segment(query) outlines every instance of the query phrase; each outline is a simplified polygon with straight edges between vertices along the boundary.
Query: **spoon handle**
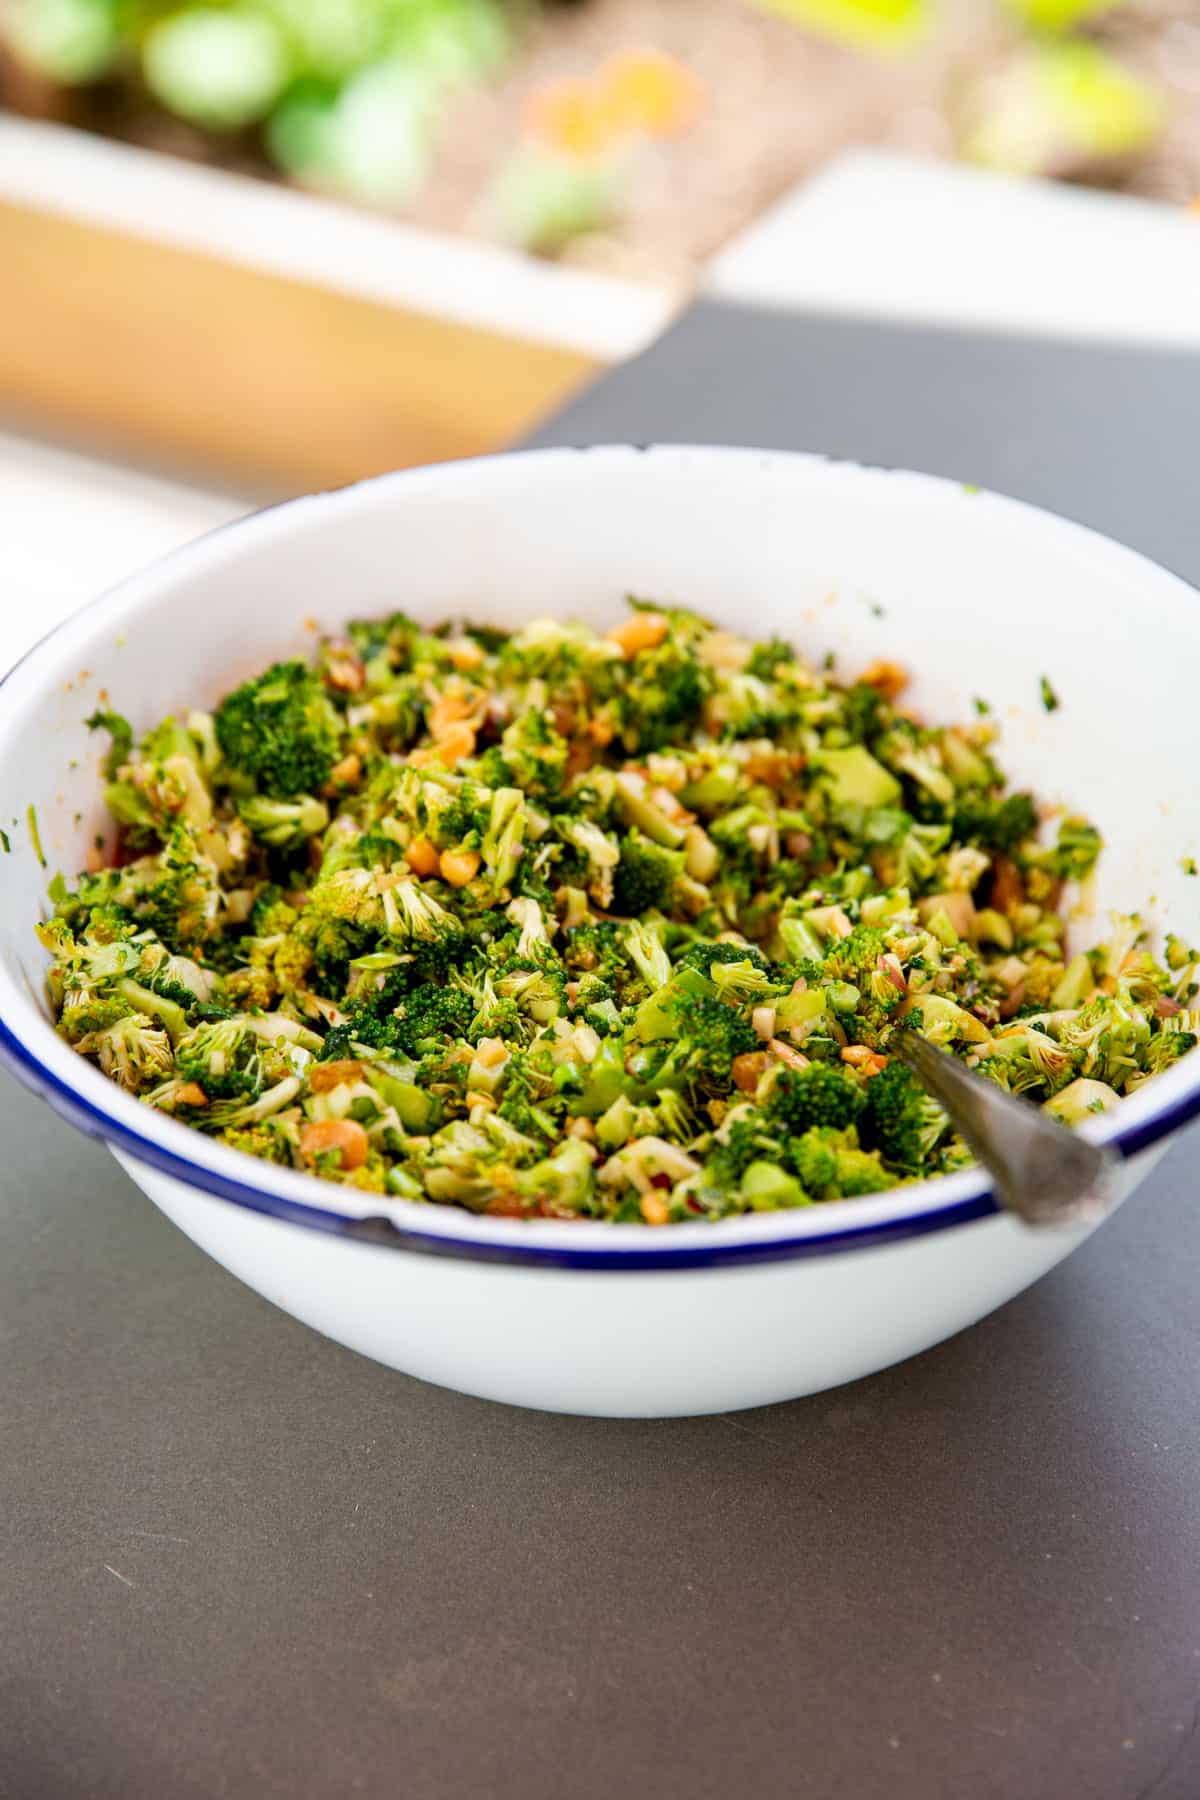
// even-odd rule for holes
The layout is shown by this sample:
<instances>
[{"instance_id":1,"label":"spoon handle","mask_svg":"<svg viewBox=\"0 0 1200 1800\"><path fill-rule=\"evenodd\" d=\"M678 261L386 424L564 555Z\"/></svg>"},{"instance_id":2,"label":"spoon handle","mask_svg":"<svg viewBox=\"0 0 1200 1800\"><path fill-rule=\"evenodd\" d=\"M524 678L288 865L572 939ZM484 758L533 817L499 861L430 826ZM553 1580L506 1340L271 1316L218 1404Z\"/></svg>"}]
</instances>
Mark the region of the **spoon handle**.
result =
<instances>
[{"instance_id":1,"label":"spoon handle","mask_svg":"<svg viewBox=\"0 0 1200 1800\"><path fill-rule=\"evenodd\" d=\"M891 1047L939 1103L976 1157L992 1175L998 1195L1006 1207L1030 1225L1065 1225L1091 1221L1102 1215L1111 1203L1118 1160L1107 1150L1093 1144L1033 1104L1002 1089L914 1031L900 1034Z\"/></svg>"}]
</instances>

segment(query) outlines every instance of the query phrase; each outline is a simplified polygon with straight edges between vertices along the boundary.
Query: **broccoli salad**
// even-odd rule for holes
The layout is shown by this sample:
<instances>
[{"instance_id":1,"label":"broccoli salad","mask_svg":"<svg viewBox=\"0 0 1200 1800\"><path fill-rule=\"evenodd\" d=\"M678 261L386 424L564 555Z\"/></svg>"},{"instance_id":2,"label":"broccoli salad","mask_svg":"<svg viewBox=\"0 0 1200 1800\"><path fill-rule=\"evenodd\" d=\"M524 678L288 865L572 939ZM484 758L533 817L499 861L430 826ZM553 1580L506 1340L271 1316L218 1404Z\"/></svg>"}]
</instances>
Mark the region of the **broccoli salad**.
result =
<instances>
[{"instance_id":1,"label":"broccoli salad","mask_svg":"<svg viewBox=\"0 0 1200 1800\"><path fill-rule=\"evenodd\" d=\"M60 1034L128 1093L236 1150L368 1192L516 1218L590 1219L665 1225L855 1197L962 1167L972 1160L943 1113L890 1051L897 1033L913 1029L1071 1123L1106 1108L1197 1043L1196 952L1172 937L1157 961L1139 916L1118 916L1098 949L1069 953L1064 897L1089 876L1101 847L1095 827L1005 788L985 707L969 725L931 726L904 705L905 670L882 660L845 683L780 640L754 643L690 614L636 603L608 634L545 619L512 633L450 624L428 632L403 615L354 623L307 661L280 661L205 711L165 720L140 738L113 712L88 721L109 733L106 800L116 828L73 885L56 876L40 937L51 958L49 991Z\"/></svg>"}]
</instances>

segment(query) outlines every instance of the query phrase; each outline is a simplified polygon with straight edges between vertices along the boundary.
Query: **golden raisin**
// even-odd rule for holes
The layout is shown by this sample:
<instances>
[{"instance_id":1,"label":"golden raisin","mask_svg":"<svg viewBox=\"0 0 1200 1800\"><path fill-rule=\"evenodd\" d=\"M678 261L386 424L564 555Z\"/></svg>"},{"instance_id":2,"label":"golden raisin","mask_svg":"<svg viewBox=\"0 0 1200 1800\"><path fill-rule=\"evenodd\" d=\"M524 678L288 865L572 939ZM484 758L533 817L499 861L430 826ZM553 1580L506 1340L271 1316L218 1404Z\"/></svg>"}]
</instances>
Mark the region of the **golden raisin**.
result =
<instances>
[{"instance_id":1,"label":"golden raisin","mask_svg":"<svg viewBox=\"0 0 1200 1800\"><path fill-rule=\"evenodd\" d=\"M440 868L442 877L454 887L464 887L474 878L481 864L480 854L472 850L448 850L441 853Z\"/></svg>"},{"instance_id":2,"label":"golden raisin","mask_svg":"<svg viewBox=\"0 0 1200 1800\"><path fill-rule=\"evenodd\" d=\"M451 725L437 740L433 748L433 755L448 767L453 767L460 761L473 755L475 749L476 735L473 727L464 722Z\"/></svg>"},{"instance_id":3,"label":"golden raisin","mask_svg":"<svg viewBox=\"0 0 1200 1800\"><path fill-rule=\"evenodd\" d=\"M668 621L663 615L651 612L637 612L609 632L609 638L618 645L626 657L630 658L642 651L657 647L666 637L669 627Z\"/></svg>"},{"instance_id":4,"label":"golden raisin","mask_svg":"<svg viewBox=\"0 0 1200 1800\"><path fill-rule=\"evenodd\" d=\"M859 677L860 683L873 687L887 700L892 701L904 690L910 679L907 670L897 662L886 659L878 659L870 664Z\"/></svg>"},{"instance_id":5,"label":"golden raisin","mask_svg":"<svg viewBox=\"0 0 1200 1800\"><path fill-rule=\"evenodd\" d=\"M760 1051L741 1054L734 1058L731 1067L731 1073L734 1085L742 1092L753 1092L766 1067L766 1054Z\"/></svg>"},{"instance_id":6,"label":"golden raisin","mask_svg":"<svg viewBox=\"0 0 1200 1800\"><path fill-rule=\"evenodd\" d=\"M363 1072L362 1064L354 1059L345 1059L315 1065L309 1070L308 1079L310 1091L316 1094L328 1092L341 1085L359 1080Z\"/></svg>"},{"instance_id":7,"label":"golden raisin","mask_svg":"<svg viewBox=\"0 0 1200 1800\"><path fill-rule=\"evenodd\" d=\"M367 1160L369 1145L366 1132L360 1123L348 1119L325 1119L308 1122L300 1133L300 1151L306 1160L314 1162L321 1157L336 1151L340 1154L342 1170L351 1172L363 1166Z\"/></svg>"},{"instance_id":8,"label":"golden raisin","mask_svg":"<svg viewBox=\"0 0 1200 1800\"><path fill-rule=\"evenodd\" d=\"M409 845L405 854L408 865L418 876L426 877L435 873L439 866L439 856L436 848L429 839L422 836L413 840Z\"/></svg>"},{"instance_id":9,"label":"golden raisin","mask_svg":"<svg viewBox=\"0 0 1200 1800\"><path fill-rule=\"evenodd\" d=\"M645 1222L650 1225L659 1226L665 1225L669 1222L670 1214L668 1203L662 1194L656 1190L651 1190L641 1197L640 1204L640 1211Z\"/></svg>"}]
</instances>

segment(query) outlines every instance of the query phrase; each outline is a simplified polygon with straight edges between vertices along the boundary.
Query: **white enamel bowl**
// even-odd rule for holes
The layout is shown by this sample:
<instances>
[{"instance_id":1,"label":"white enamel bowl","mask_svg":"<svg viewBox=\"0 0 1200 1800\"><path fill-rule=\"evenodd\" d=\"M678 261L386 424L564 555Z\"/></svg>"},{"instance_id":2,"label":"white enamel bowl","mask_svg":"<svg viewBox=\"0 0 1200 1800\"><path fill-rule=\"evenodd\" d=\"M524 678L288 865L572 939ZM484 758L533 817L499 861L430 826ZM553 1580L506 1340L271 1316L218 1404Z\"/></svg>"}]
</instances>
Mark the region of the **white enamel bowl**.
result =
<instances>
[{"instance_id":1,"label":"white enamel bowl","mask_svg":"<svg viewBox=\"0 0 1200 1800\"><path fill-rule=\"evenodd\" d=\"M1181 872L1181 858L1200 849L1195 792L1200 605L1188 586L1122 547L1025 506L920 476L740 450L617 448L514 456L404 473L271 510L208 536L104 596L49 636L0 686L0 819L10 834L0 928L0 1051L16 1073L75 1125L106 1140L134 1181L192 1238L263 1295L338 1341L424 1379L518 1404L602 1415L672 1415L740 1408L812 1393L883 1368L961 1330L1025 1288L1080 1243L1085 1231L1034 1232L997 1213L985 1179L971 1172L828 1207L669 1229L505 1220L366 1196L242 1157L127 1098L54 1036L41 999L43 959L32 930L47 886L26 821L33 802L49 869L76 870L99 823L98 744L83 725L102 690L142 728L172 708L207 702L271 659L311 649L312 628L401 607L431 623L451 611L507 626L546 613L612 622L626 592L696 608L743 632L785 634L816 659L833 649L843 673L890 655L918 671L911 699L933 719L966 716L982 694L1003 726L1002 758L1014 777L1095 817L1107 838L1094 919L1079 926L1080 941L1103 930L1104 909L1153 906L1157 920L1194 937L1200 887ZM1194 1053L1090 1128L1123 1151L1127 1193L1200 1102L1200 1053ZM1062 698L1050 715L1038 703L1043 672Z\"/></svg>"}]
</instances>

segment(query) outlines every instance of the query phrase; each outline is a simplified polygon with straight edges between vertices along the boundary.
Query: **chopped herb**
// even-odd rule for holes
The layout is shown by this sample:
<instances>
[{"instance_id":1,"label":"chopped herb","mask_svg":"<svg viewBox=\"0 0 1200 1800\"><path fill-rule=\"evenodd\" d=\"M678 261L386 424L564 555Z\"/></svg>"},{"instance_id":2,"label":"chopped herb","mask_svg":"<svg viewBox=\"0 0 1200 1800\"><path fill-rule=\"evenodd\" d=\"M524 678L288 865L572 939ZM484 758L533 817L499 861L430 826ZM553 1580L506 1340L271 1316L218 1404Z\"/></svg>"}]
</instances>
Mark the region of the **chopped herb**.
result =
<instances>
[{"instance_id":1,"label":"chopped herb","mask_svg":"<svg viewBox=\"0 0 1200 1800\"><path fill-rule=\"evenodd\" d=\"M1181 859L1181 869L1184 874L1190 876L1197 876L1200 872L1196 858L1192 856L1187 856Z\"/></svg>"},{"instance_id":2,"label":"chopped herb","mask_svg":"<svg viewBox=\"0 0 1200 1800\"><path fill-rule=\"evenodd\" d=\"M115 778L121 766L129 760L133 744L133 730L128 721L120 715L112 711L98 709L84 722L89 731L106 731L111 739L110 748L103 765L105 774L111 779Z\"/></svg>"},{"instance_id":3,"label":"chopped herb","mask_svg":"<svg viewBox=\"0 0 1200 1800\"><path fill-rule=\"evenodd\" d=\"M27 810L27 822L30 836L37 859L42 868L48 867L42 847L35 805L31 803Z\"/></svg>"},{"instance_id":4,"label":"chopped herb","mask_svg":"<svg viewBox=\"0 0 1200 1800\"><path fill-rule=\"evenodd\" d=\"M1059 697L1047 677L1043 675L1040 679L1040 691L1042 706L1046 712L1051 713L1059 709L1060 703Z\"/></svg>"}]
</instances>

